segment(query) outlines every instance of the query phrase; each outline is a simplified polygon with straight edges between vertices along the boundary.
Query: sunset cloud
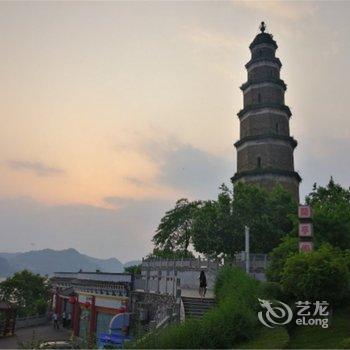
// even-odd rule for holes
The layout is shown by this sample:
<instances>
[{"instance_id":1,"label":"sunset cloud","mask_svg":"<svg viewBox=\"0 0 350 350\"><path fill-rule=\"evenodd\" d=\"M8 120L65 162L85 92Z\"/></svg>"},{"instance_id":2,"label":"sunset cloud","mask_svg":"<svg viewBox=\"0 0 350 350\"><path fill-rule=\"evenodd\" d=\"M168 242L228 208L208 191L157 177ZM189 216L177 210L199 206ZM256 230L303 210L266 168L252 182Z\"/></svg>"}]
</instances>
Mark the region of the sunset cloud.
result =
<instances>
[{"instance_id":1,"label":"sunset cloud","mask_svg":"<svg viewBox=\"0 0 350 350\"><path fill-rule=\"evenodd\" d=\"M65 170L61 169L62 168L52 167L47 165L41 162L21 161L22 160L8 160L7 163L8 167L16 171L27 171L32 173L39 177L46 177L59 176L65 174Z\"/></svg>"}]
</instances>

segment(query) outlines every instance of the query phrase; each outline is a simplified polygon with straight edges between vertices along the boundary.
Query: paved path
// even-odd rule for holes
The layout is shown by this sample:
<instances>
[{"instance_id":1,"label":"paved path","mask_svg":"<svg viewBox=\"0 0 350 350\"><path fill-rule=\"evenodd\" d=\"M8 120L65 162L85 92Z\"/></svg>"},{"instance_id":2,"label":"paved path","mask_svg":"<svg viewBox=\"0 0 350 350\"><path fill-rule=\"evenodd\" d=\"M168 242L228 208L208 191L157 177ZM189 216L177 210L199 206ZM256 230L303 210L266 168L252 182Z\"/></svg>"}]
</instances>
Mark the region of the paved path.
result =
<instances>
[{"instance_id":1,"label":"paved path","mask_svg":"<svg viewBox=\"0 0 350 350\"><path fill-rule=\"evenodd\" d=\"M19 343L24 342L30 342L33 338L33 331L35 340L50 341L65 340L69 340L70 336L70 332L65 329L60 328L60 330L54 330L52 325L45 325L43 326L38 326L26 328L21 329L17 330L15 335L10 337L0 338L0 349L17 349Z\"/></svg>"},{"instance_id":2,"label":"paved path","mask_svg":"<svg viewBox=\"0 0 350 350\"><path fill-rule=\"evenodd\" d=\"M199 298L199 291L196 289L181 289L181 296L186 297L190 297ZM209 289L206 292L205 298L209 298L210 299L215 298L214 291Z\"/></svg>"}]
</instances>

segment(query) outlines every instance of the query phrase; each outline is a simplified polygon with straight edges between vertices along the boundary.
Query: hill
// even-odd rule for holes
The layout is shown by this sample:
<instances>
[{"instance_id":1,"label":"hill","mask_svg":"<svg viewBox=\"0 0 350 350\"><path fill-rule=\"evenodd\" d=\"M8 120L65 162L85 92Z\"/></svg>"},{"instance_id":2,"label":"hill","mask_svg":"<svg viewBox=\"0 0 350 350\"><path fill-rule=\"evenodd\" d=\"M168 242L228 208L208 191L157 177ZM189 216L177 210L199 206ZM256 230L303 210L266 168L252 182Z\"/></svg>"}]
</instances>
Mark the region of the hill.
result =
<instances>
[{"instance_id":1,"label":"hill","mask_svg":"<svg viewBox=\"0 0 350 350\"><path fill-rule=\"evenodd\" d=\"M0 276L5 277L9 276L12 272L12 270L11 266L5 258L1 257L0 258Z\"/></svg>"},{"instance_id":2,"label":"hill","mask_svg":"<svg viewBox=\"0 0 350 350\"><path fill-rule=\"evenodd\" d=\"M51 275L55 272L59 271L74 272L79 270L88 271L93 271L100 270L103 272L123 272L124 266L117 258L103 259L94 258L80 253L76 250L71 248L70 249L60 250L45 249L43 250L31 251L23 253L0 253L0 276L7 276L14 272L26 269L39 274L44 275L46 274Z\"/></svg>"}]
</instances>

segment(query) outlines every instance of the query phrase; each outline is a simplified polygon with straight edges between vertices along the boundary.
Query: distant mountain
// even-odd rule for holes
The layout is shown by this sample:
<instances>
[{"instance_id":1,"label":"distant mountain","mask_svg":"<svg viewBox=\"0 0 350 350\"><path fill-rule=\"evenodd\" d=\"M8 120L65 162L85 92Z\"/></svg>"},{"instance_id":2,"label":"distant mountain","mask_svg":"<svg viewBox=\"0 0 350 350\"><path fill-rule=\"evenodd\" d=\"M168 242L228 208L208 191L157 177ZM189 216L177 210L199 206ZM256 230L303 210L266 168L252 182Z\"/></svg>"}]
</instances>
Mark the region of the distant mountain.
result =
<instances>
[{"instance_id":1,"label":"distant mountain","mask_svg":"<svg viewBox=\"0 0 350 350\"><path fill-rule=\"evenodd\" d=\"M13 253L1 253L0 251L0 257L7 259L11 258L19 254L23 254L19 252Z\"/></svg>"},{"instance_id":2,"label":"distant mountain","mask_svg":"<svg viewBox=\"0 0 350 350\"><path fill-rule=\"evenodd\" d=\"M55 272L63 271L68 272L75 272L80 270L87 271L94 271L99 270L102 272L124 272L124 266L117 258L103 259L94 258L80 253L76 250L71 248L57 251L56 250L48 249L33 251L22 253L0 253L0 276L7 276L14 272L26 269L39 274L44 275L46 274L51 275Z\"/></svg>"},{"instance_id":3,"label":"distant mountain","mask_svg":"<svg viewBox=\"0 0 350 350\"><path fill-rule=\"evenodd\" d=\"M5 258L1 257L0 258L0 276L5 277L9 276L13 271L10 264L9 263Z\"/></svg>"}]
</instances>

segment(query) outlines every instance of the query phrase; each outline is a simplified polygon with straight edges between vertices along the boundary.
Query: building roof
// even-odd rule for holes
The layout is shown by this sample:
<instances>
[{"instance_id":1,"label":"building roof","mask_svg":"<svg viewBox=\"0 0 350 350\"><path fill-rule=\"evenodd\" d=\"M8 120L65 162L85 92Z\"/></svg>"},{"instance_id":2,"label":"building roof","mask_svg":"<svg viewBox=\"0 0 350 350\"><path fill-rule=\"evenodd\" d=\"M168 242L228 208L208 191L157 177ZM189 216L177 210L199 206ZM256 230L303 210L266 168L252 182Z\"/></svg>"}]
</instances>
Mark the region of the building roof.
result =
<instances>
[{"instance_id":1,"label":"building roof","mask_svg":"<svg viewBox=\"0 0 350 350\"><path fill-rule=\"evenodd\" d=\"M76 272L78 273L70 272L55 272L51 280L64 280L68 281L73 280L83 281L81 280L90 281L101 282L128 283L132 283L132 275L128 273L113 273L91 272Z\"/></svg>"},{"instance_id":2,"label":"building roof","mask_svg":"<svg viewBox=\"0 0 350 350\"><path fill-rule=\"evenodd\" d=\"M263 32L261 32L255 37L253 41L250 45L249 48L251 49L255 46L261 44L271 44L276 50L278 47L276 42L273 38L272 34Z\"/></svg>"}]
</instances>

